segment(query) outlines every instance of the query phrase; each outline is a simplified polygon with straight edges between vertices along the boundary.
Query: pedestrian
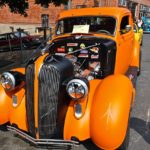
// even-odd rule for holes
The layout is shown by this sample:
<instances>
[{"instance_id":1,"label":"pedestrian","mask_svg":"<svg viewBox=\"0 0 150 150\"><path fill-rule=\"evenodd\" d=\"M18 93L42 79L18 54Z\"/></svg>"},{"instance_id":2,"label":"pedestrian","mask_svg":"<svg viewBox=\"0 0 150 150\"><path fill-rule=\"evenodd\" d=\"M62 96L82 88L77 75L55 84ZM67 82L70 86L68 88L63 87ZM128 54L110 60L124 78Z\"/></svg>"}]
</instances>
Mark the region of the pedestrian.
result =
<instances>
[{"instance_id":1,"label":"pedestrian","mask_svg":"<svg viewBox=\"0 0 150 150\"><path fill-rule=\"evenodd\" d=\"M142 28L143 22L141 18L140 16L137 22L137 24L139 29Z\"/></svg>"}]
</instances>

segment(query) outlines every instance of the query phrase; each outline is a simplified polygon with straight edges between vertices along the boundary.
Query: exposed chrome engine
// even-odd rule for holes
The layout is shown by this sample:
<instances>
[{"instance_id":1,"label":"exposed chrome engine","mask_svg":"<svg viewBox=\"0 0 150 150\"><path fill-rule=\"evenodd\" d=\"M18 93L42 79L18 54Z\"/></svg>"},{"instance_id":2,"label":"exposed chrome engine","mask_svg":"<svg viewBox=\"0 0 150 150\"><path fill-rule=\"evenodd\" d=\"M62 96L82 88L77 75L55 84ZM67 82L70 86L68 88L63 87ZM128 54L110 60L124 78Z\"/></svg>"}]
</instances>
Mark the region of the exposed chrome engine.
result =
<instances>
[{"instance_id":1,"label":"exposed chrome engine","mask_svg":"<svg viewBox=\"0 0 150 150\"><path fill-rule=\"evenodd\" d=\"M92 80L92 79L96 78L97 74L100 73L100 67L101 69L100 62L94 61L87 62L87 59L85 58L81 61L78 60L77 56L72 55L68 55L64 57L68 58L73 64L74 65L74 69L75 77L84 77L88 79L88 80Z\"/></svg>"},{"instance_id":2,"label":"exposed chrome engine","mask_svg":"<svg viewBox=\"0 0 150 150\"><path fill-rule=\"evenodd\" d=\"M51 53L52 51L54 55L60 55L68 59L73 63L74 67L74 73L75 77L84 77L90 80L98 78L103 78L108 75L113 74L114 70L115 56L116 50L116 46L115 42L109 39L96 38L92 36L85 36L78 38L75 37L77 36L71 36L69 37L55 40L53 45L50 50Z\"/></svg>"}]
</instances>

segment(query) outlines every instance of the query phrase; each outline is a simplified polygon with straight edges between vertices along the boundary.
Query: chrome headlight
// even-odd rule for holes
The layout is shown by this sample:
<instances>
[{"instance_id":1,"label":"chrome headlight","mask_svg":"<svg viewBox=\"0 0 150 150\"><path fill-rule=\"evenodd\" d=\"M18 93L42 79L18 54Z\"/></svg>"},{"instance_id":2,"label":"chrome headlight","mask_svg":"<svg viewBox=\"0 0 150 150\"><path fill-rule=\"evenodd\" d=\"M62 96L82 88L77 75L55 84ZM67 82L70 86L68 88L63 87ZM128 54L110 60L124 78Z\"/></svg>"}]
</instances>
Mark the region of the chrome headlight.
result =
<instances>
[{"instance_id":1,"label":"chrome headlight","mask_svg":"<svg viewBox=\"0 0 150 150\"><path fill-rule=\"evenodd\" d=\"M84 98L86 95L87 97L88 91L88 85L84 80L78 79L74 79L70 81L69 82L67 85L66 89L68 94L72 99L77 100Z\"/></svg>"},{"instance_id":2,"label":"chrome headlight","mask_svg":"<svg viewBox=\"0 0 150 150\"><path fill-rule=\"evenodd\" d=\"M4 89L8 91L12 90L16 87L15 86L16 83L14 75L9 72L4 72L1 76L0 81Z\"/></svg>"}]
</instances>

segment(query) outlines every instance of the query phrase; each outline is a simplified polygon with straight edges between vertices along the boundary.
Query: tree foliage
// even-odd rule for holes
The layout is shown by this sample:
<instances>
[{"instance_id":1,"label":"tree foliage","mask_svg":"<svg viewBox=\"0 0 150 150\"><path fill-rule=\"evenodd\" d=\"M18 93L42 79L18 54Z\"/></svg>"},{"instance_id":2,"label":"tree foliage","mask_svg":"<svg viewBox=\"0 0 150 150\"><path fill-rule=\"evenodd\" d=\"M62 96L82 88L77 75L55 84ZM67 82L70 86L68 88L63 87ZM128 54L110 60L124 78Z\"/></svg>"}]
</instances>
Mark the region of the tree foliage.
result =
<instances>
[{"instance_id":1,"label":"tree foliage","mask_svg":"<svg viewBox=\"0 0 150 150\"><path fill-rule=\"evenodd\" d=\"M62 4L67 4L68 0L35 0L36 5L37 4L41 4L43 6L49 6L50 3L52 3L56 6L58 6Z\"/></svg>"},{"instance_id":2,"label":"tree foliage","mask_svg":"<svg viewBox=\"0 0 150 150\"><path fill-rule=\"evenodd\" d=\"M28 1L29 0L0 0L0 8L5 7L3 6L7 6L9 7L11 12L13 13L17 13L22 15L27 16L27 12L26 12L29 6ZM56 6L58 6L62 4L67 4L68 0L35 0L35 4L39 4L39 5L48 7L50 3L52 3Z\"/></svg>"},{"instance_id":3,"label":"tree foliage","mask_svg":"<svg viewBox=\"0 0 150 150\"><path fill-rule=\"evenodd\" d=\"M0 0L0 5L1 9L3 6L7 6L8 5L10 9L10 11L14 13L18 13L25 16L27 15L26 11L28 8L28 0Z\"/></svg>"}]
</instances>

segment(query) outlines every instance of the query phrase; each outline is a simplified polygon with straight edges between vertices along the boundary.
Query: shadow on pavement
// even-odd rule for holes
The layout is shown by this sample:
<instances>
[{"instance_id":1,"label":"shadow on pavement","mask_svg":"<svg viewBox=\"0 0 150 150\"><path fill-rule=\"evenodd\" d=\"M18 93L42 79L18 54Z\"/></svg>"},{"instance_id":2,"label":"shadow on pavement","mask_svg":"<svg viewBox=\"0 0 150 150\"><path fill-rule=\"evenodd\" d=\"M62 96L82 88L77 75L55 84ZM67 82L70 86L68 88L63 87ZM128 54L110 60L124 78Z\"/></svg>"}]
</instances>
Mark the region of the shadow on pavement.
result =
<instances>
[{"instance_id":1,"label":"shadow on pavement","mask_svg":"<svg viewBox=\"0 0 150 150\"><path fill-rule=\"evenodd\" d=\"M149 121L145 121L141 119L133 117L132 117L130 121L130 128L134 129L134 130L140 134L144 139L146 142L150 144L150 122Z\"/></svg>"},{"instance_id":2,"label":"shadow on pavement","mask_svg":"<svg viewBox=\"0 0 150 150\"><path fill-rule=\"evenodd\" d=\"M7 128L8 123L5 124L1 125L0 126L0 130L3 131L8 131Z\"/></svg>"},{"instance_id":3,"label":"shadow on pavement","mask_svg":"<svg viewBox=\"0 0 150 150\"><path fill-rule=\"evenodd\" d=\"M87 139L89 140L86 140L82 143L87 150L99 150L101 149L97 147L91 140L92 139Z\"/></svg>"}]
</instances>

